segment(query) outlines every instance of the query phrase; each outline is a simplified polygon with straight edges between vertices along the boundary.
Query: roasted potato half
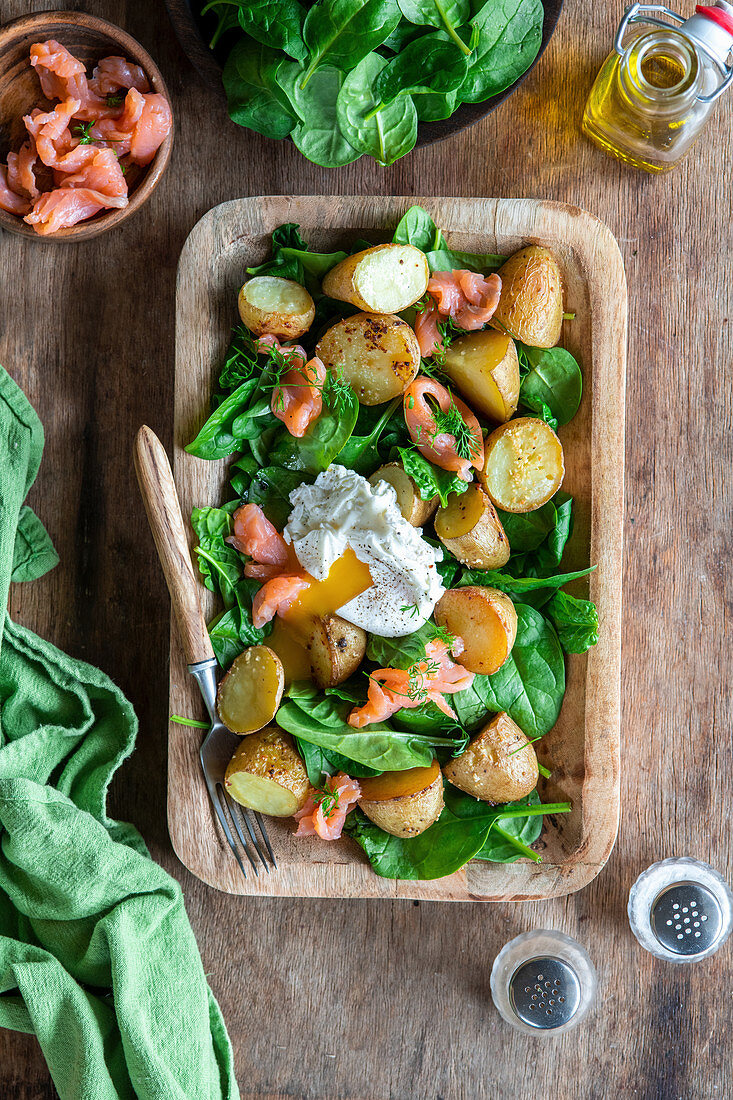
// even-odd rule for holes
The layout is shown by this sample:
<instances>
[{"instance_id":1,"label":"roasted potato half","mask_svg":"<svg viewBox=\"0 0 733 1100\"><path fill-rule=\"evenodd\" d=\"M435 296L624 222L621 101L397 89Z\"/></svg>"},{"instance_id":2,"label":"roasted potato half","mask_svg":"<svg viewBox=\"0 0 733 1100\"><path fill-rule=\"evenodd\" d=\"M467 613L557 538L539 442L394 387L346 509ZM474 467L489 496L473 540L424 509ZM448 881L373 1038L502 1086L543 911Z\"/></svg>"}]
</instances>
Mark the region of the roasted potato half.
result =
<instances>
[{"instance_id":1,"label":"roasted potato half","mask_svg":"<svg viewBox=\"0 0 733 1100\"><path fill-rule=\"evenodd\" d=\"M360 313L339 322L327 330L317 346L317 354L327 368L340 375L350 384L362 405L378 405L402 394L417 375L420 364L420 350L414 331L406 322L392 314Z\"/></svg>"},{"instance_id":2,"label":"roasted potato half","mask_svg":"<svg viewBox=\"0 0 733 1100\"><path fill-rule=\"evenodd\" d=\"M496 429L486 440L484 466L478 477L495 506L509 512L520 513L532 511L546 503L561 486L565 473L563 448L556 434L548 424L536 417L520 417Z\"/></svg>"},{"instance_id":3,"label":"roasted potato half","mask_svg":"<svg viewBox=\"0 0 733 1100\"><path fill-rule=\"evenodd\" d=\"M500 713L471 740L463 753L444 766L443 773L450 783L474 797L493 804L503 804L523 798L536 788L538 777L538 765L534 748L518 725L504 712Z\"/></svg>"},{"instance_id":4,"label":"roasted potato half","mask_svg":"<svg viewBox=\"0 0 733 1100\"><path fill-rule=\"evenodd\" d=\"M392 835L404 838L417 836L435 822L440 815L444 805L442 777L438 763L436 759L430 767L409 769L405 771L384 773L380 776L359 781L362 794L359 805L365 814L379 827Z\"/></svg>"},{"instance_id":5,"label":"roasted potato half","mask_svg":"<svg viewBox=\"0 0 733 1100\"><path fill-rule=\"evenodd\" d=\"M517 617L514 605L508 596L495 588L480 586L468 586L447 590L436 605L434 613L435 622L463 641L464 649L456 658L468 671L491 676L503 665L510 653L516 639Z\"/></svg>"},{"instance_id":6,"label":"roasted potato half","mask_svg":"<svg viewBox=\"0 0 733 1100\"><path fill-rule=\"evenodd\" d=\"M247 281L240 289L238 301L239 312L243 324L256 335L272 334L285 339L295 339L303 335L310 327L314 320L315 308L312 297L302 285L294 281L272 276L255 276Z\"/></svg>"},{"instance_id":7,"label":"roasted potato half","mask_svg":"<svg viewBox=\"0 0 733 1100\"><path fill-rule=\"evenodd\" d=\"M474 411L500 423L508 421L515 414L519 400L520 374L516 346L509 335L500 331L487 329L460 337L453 342L446 351L442 369L455 384L457 389Z\"/></svg>"},{"instance_id":8,"label":"roasted potato half","mask_svg":"<svg viewBox=\"0 0 733 1100\"><path fill-rule=\"evenodd\" d=\"M501 298L490 324L524 343L534 347L549 348L557 344L560 337L563 315L563 298L561 272L557 261L551 250L532 244L509 257L498 273L502 281Z\"/></svg>"},{"instance_id":9,"label":"roasted potato half","mask_svg":"<svg viewBox=\"0 0 733 1100\"><path fill-rule=\"evenodd\" d=\"M226 769L224 786L233 799L245 807L276 817L289 817L302 808L307 799L310 786L304 764L295 749L291 736L276 726L268 726L242 741Z\"/></svg>"},{"instance_id":10,"label":"roasted potato half","mask_svg":"<svg viewBox=\"0 0 733 1100\"><path fill-rule=\"evenodd\" d=\"M397 462L392 462L379 467L369 478L370 484L375 485L380 481L387 482L395 491L397 499L397 504L403 517L414 527L422 527L434 514L438 506L439 499L437 495L428 500L423 499L415 482L405 471L401 463Z\"/></svg>"},{"instance_id":11,"label":"roasted potato half","mask_svg":"<svg viewBox=\"0 0 733 1100\"><path fill-rule=\"evenodd\" d=\"M492 569L501 567L509 560L510 546L502 524L490 499L480 484L474 482L461 494L455 494L450 497L446 506L438 509L435 519L435 532L447 550L463 563L473 568Z\"/></svg>"},{"instance_id":12,"label":"roasted potato half","mask_svg":"<svg viewBox=\"0 0 733 1100\"><path fill-rule=\"evenodd\" d=\"M280 703L284 687L284 675L282 662L276 653L267 646L251 646L236 657L229 670L220 682L217 695L217 710L220 718L232 732L243 735L251 734L268 724L273 718Z\"/></svg>"},{"instance_id":13,"label":"roasted potato half","mask_svg":"<svg viewBox=\"0 0 733 1100\"><path fill-rule=\"evenodd\" d=\"M418 301L426 292L429 276L429 267L424 253L413 246L390 243L376 246L350 256L328 272L322 282L323 293L332 298L350 303L361 310L377 313L397 313Z\"/></svg>"},{"instance_id":14,"label":"roasted potato half","mask_svg":"<svg viewBox=\"0 0 733 1100\"><path fill-rule=\"evenodd\" d=\"M320 617L314 617L312 627L306 647L310 658L312 678L317 685L322 688L334 686L343 682L356 670L364 659L367 637L363 629L334 614L327 614Z\"/></svg>"}]
</instances>

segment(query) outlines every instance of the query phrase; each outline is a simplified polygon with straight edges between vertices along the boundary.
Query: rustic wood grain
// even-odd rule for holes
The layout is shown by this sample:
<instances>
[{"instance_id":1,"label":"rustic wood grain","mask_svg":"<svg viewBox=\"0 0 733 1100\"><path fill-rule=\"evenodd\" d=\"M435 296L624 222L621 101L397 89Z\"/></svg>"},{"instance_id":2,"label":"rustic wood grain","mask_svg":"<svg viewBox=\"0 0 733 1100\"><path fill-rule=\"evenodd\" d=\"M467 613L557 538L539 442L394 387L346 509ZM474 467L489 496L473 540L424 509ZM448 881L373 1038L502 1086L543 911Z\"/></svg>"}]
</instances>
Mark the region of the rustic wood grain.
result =
<instances>
[{"instance_id":1,"label":"rustic wood grain","mask_svg":"<svg viewBox=\"0 0 733 1100\"><path fill-rule=\"evenodd\" d=\"M561 430L566 468L564 487L575 499L575 529L567 561L568 569L582 568L590 558L599 570L577 590L596 602L602 627L599 643L588 654L569 658L567 690L559 722L538 748L541 760L553 773L539 784L543 801L570 801L573 812L548 819L542 834L542 864L524 860L508 865L474 861L452 876L424 883L376 877L358 846L348 838L325 848L320 841L294 840L291 824L274 819L267 825L278 859L278 874L243 879L208 804L196 739L189 728L169 723L168 822L174 850L185 865L205 882L232 893L265 896L413 898L427 900L525 900L566 894L585 886L603 867L616 837L619 802L619 662L621 619L626 291L619 249L605 225L574 207L534 200L419 198L458 250L508 254L529 243L544 243L555 251L562 269L565 309L576 314L561 338L584 364L584 397L574 422ZM174 470L183 513L226 497L229 461L205 462L184 451L209 409L211 389L236 312L236 294L245 269L268 256L272 229L294 220L315 249L330 252L360 238L388 241L410 198L310 196L242 199L216 206L192 229L180 256L177 281ZM185 672L188 659L180 646L178 626L171 624L170 712L191 716L203 713L198 687ZM220 611L211 593L199 585L207 619Z\"/></svg>"},{"instance_id":2,"label":"rustic wood grain","mask_svg":"<svg viewBox=\"0 0 733 1100\"><path fill-rule=\"evenodd\" d=\"M649 178L607 159L581 137L579 125L585 95L610 43L622 7L568 0L547 54L519 92L481 125L446 143L416 152L386 172L364 162L329 172L307 165L292 148L236 131L188 66L174 41L160 2L87 0L88 10L124 25L158 60L171 92L179 124L171 167L150 202L118 232L70 248L33 247L19 238L1 235L0 359L24 387L46 424L46 456L30 498L55 540L62 562L47 578L13 590L12 616L113 675L135 703L141 725L138 747L112 786L111 812L140 826L155 858L180 879L210 982L228 1021L242 1094L270 1100L479 1100L501 1096L545 1096L568 1100L723 1100L731 1087L731 943L702 963L676 968L643 953L629 931L625 910L629 887L649 862L678 853L706 859L732 877L733 845L730 823L733 710L729 569L733 505L733 424L730 134L733 103L721 100L697 146L671 175ZM199 217L218 202L248 194L347 194L429 194L550 198L582 206L608 223L623 249L630 299L622 703L622 820L618 843L604 871L583 892L543 903L453 906L433 903L237 898L214 892L184 870L171 851L164 814L169 604L129 459L136 430L146 421L172 450L175 271L183 241ZM532 927L560 928L586 944L600 973L600 1004L579 1029L557 1039L537 1040L513 1033L494 1012L489 993L490 962L507 939ZM9 1100L47 1100L55 1094L34 1038L0 1030L0 1096ZM25 2L6 0L2 19L25 13Z\"/></svg>"}]
</instances>

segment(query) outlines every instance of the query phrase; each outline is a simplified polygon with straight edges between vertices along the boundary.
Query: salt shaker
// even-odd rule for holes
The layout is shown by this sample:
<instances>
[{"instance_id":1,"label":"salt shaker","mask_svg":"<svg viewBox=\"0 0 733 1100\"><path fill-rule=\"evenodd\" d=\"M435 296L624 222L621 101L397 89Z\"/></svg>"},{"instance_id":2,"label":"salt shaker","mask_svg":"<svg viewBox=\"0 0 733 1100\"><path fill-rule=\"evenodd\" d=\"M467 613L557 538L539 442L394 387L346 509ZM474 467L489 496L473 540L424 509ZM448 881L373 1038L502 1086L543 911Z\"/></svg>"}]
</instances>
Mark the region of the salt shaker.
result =
<instances>
[{"instance_id":1,"label":"salt shaker","mask_svg":"<svg viewBox=\"0 0 733 1100\"><path fill-rule=\"evenodd\" d=\"M688 19L661 5L635 3L627 9L617 31L614 48L599 71L588 98L582 122L583 133L610 155L653 174L671 169L690 148L699 135L717 98L733 83L733 68L728 61L733 42L733 2L719 0L712 6L697 5L696 14Z\"/></svg>"},{"instance_id":2,"label":"salt shaker","mask_svg":"<svg viewBox=\"0 0 733 1100\"><path fill-rule=\"evenodd\" d=\"M706 863L684 857L664 860L654 864L641 874L629 892L628 913L631 929L642 947L660 959L676 963L695 962L716 952L726 940L733 926L733 896L728 885L721 875Z\"/></svg>"},{"instance_id":3,"label":"salt shaker","mask_svg":"<svg viewBox=\"0 0 733 1100\"><path fill-rule=\"evenodd\" d=\"M520 935L505 945L495 960L491 974L491 991L494 1004L503 1018L518 1030L530 1034L559 1034L576 1026L586 1014L595 997L597 982L594 966L583 947L569 936L551 930L534 930Z\"/></svg>"}]
</instances>

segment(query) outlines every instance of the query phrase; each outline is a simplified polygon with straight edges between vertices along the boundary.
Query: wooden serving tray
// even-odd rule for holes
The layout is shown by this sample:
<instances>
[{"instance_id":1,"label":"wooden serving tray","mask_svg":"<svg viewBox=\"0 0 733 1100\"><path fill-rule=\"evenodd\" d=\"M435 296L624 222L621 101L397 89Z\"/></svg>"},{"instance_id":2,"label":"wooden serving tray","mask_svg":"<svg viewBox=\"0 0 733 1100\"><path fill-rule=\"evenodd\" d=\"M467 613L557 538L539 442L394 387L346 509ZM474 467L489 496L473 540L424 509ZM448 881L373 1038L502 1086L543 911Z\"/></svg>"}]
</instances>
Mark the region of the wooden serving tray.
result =
<instances>
[{"instance_id":1,"label":"wooden serving tray","mask_svg":"<svg viewBox=\"0 0 733 1100\"><path fill-rule=\"evenodd\" d=\"M206 462L184 452L202 422L236 313L236 295L247 267L268 257L272 229L283 222L297 222L314 250L333 251L363 236L375 242L390 239L395 225L408 206L417 201L427 208L457 250L509 254L529 243L546 244L557 254L563 271L566 310L575 312L575 320L565 323L561 343L581 360L585 393L578 414L561 432L567 469L564 487L575 499L575 531L562 567L573 570L594 562L599 568L573 590L596 601L600 622L600 642L586 654L567 657L567 690L559 722L537 747L541 761L554 769L550 780L539 780L542 801L570 800L573 812L545 819L540 865L524 859L509 865L474 861L452 876L432 881L398 881L377 877L356 844L347 838L331 844L313 838L293 839L294 822L268 819L268 830L278 862L278 871L244 880L221 834L210 805L199 763L200 731L173 723L169 725L168 820L173 847L184 865L208 884L230 893L309 897L369 897L498 901L539 899L566 894L584 887L600 872L615 843L619 813L620 659L623 499L626 290L621 254L607 226L573 206L537 200L316 196L248 198L227 202L209 211L191 231L180 256L177 287L174 471L184 513L223 500L228 461ZM205 718L197 686L188 674L175 628L171 623L170 713ZM207 619L216 612L213 595L201 587Z\"/></svg>"}]
</instances>

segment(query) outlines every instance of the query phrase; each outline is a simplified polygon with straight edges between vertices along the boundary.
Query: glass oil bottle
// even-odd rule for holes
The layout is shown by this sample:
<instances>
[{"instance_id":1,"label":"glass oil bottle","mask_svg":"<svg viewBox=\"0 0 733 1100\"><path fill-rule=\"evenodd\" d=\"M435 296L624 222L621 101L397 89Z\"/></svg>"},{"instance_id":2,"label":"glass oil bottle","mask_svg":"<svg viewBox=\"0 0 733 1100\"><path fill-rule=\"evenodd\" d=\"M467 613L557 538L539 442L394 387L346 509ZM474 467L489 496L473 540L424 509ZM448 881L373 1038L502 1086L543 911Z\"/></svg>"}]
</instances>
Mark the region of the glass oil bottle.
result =
<instances>
[{"instance_id":1,"label":"glass oil bottle","mask_svg":"<svg viewBox=\"0 0 733 1100\"><path fill-rule=\"evenodd\" d=\"M687 20L665 7L635 3L626 12L617 32L613 51L604 63L592 87L583 116L582 131L604 151L630 165L656 174L671 169L690 148L702 130L715 101L733 81L733 68L727 64L733 41L733 3L719 0L715 7L698 6L695 15Z\"/></svg>"}]
</instances>

